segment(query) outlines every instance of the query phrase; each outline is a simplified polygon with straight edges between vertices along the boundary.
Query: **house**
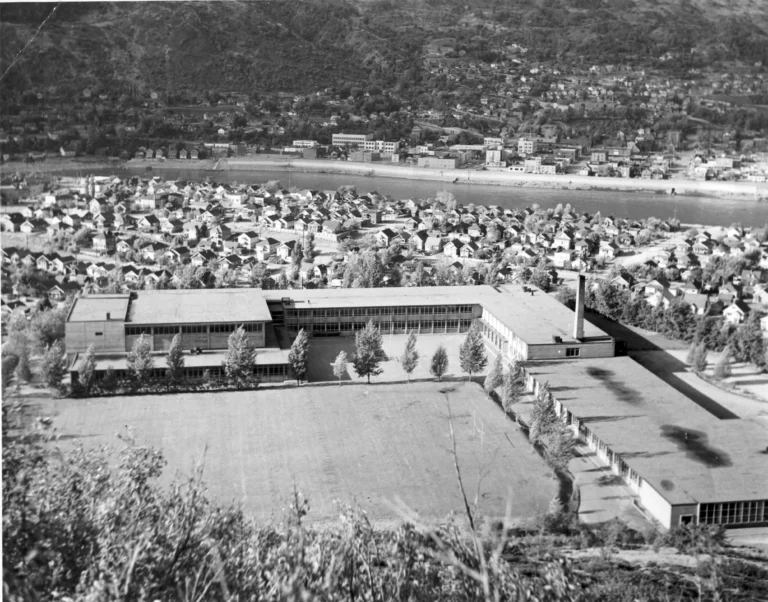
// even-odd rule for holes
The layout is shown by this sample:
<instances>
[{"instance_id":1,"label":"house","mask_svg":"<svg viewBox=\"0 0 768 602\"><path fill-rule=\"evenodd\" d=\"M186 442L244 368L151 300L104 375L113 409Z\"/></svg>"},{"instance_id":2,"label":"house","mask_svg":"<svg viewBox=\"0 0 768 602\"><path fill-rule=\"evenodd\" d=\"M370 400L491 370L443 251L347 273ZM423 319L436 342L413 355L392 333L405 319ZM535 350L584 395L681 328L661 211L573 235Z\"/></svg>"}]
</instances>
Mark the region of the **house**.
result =
<instances>
[{"instance_id":1,"label":"house","mask_svg":"<svg viewBox=\"0 0 768 602\"><path fill-rule=\"evenodd\" d=\"M559 268L570 269L573 256L572 251L565 249L567 250L560 250L555 252L553 256L553 264ZM557 247L561 249L563 247Z\"/></svg>"},{"instance_id":2,"label":"house","mask_svg":"<svg viewBox=\"0 0 768 602\"><path fill-rule=\"evenodd\" d=\"M427 253L438 253L442 251L442 246L443 242L441 237L436 236L429 236L426 241L424 247L424 251Z\"/></svg>"},{"instance_id":3,"label":"house","mask_svg":"<svg viewBox=\"0 0 768 602\"><path fill-rule=\"evenodd\" d=\"M341 231L342 227L342 223L337 220L326 220L322 222L322 231L325 233L335 234Z\"/></svg>"},{"instance_id":4,"label":"house","mask_svg":"<svg viewBox=\"0 0 768 602\"><path fill-rule=\"evenodd\" d=\"M151 243L145 246L141 249L141 253L142 257L146 260L156 262L159 258L165 251L168 247L165 243L154 242L156 243Z\"/></svg>"},{"instance_id":5,"label":"house","mask_svg":"<svg viewBox=\"0 0 768 602\"><path fill-rule=\"evenodd\" d=\"M164 253L164 257L173 263L178 264L182 264L187 263L190 257L190 249L187 247L176 247L170 249Z\"/></svg>"},{"instance_id":6,"label":"house","mask_svg":"<svg viewBox=\"0 0 768 602\"><path fill-rule=\"evenodd\" d=\"M683 298L685 303L689 305L694 314L702 316L707 314L709 307L709 295L698 293L690 294L686 292Z\"/></svg>"},{"instance_id":7,"label":"house","mask_svg":"<svg viewBox=\"0 0 768 602\"><path fill-rule=\"evenodd\" d=\"M284 260L288 260L290 258L294 248L296 247L297 241L295 240L290 240L279 244L275 252L276 252L277 256Z\"/></svg>"},{"instance_id":8,"label":"house","mask_svg":"<svg viewBox=\"0 0 768 602\"><path fill-rule=\"evenodd\" d=\"M465 258L474 258L479 250L479 246L473 242L468 242L462 246L459 252L460 257Z\"/></svg>"},{"instance_id":9,"label":"house","mask_svg":"<svg viewBox=\"0 0 768 602\"><path fill-rule=\"evenodd\" d=\"M195 251L192 255L191 260L191 264L197 266L204 266L208 264L217 258L216 253L208 249L202 249Z\"/></svg>"},{"instance_id":10,"label":"house","mask_svg":"<svg viewBox=\"0 0 768 602\"><path fill-rule=\"evenodd\" d=\"M153 231L157 230L160 226L160 222L158 218L154 215L150 214L142 217L137 224L138 228L144 231Z\"/></svg>"},{"instance_id":11,"label":"house","mask_svg":"<svg viewBox=\"0 0 768 602\"><path fill-rule=\"evenodd\" d=\"M48 291L48 298L53 303L63 302L69 295L78 293L81 289L80 285L76 282L69 281L65 281L52 286Z\"/></svg>"},{"instance_id":12,"label":"house","mask_svg":"<svg viewBox=\"0 0 768 602\"><path fill-rule=\"evenodd\" d=\"M42 220L36 219L26 219L19 227L19 231L23 233L28 234L36 232L41 232L46 230L47 224Z\"/></svg>"},{"instance_id":13,"label":"house","mask_svg":"<svg viewBox=\"0 0 768 602\"><path fill-rule=\"evenodd\" d=\"M446 256L455 258L460 256L462 247L465 245L459 239L453 239L444 245L443 252Z\"/></svg>"},{"instance_id":14,"label":"house","mask_svg":"<svg viewBox=\"0 0 768 602\"><path fill-rule=\"evenodd\" d=\"M429 237L426 231L419 231L414 234L411 238L411 243L413 247L422 252L425 250L426 242L429 238Z\"/></svg>"},{"instance_id":15,"label":"house","mask_svg":"<svg viewBox=\"0 0 768 602\"><path fill-rule=\"evenodd\" d=\"M554 237L552 245L553 248L558 249L570 250L573 242L571 236L565 232L561 231Z\"/></svg>"},{"instance_id":16,"label":"house","mask_svg":"<svg viewBox=\"0 0 768 602\"><path fill-rule=\"evenodd\" d=\"M613 259L619 254L619 248L614 242L610 241L609 242L601 241L600 250L599 248L598 256L608 260Z\"/></svg>"},{"instance_id":17,"label":"house","mask_svg":"<svg viewBox=\"0 0 768 602\"><path fill-rule=\"evenodd\" d=\"M116 244L114 235L108 231L104 231L96 234L92 240L92 245L94 250L103 253L109 253L116 250Z\"/></svg>"},{"instance_id":18,"label":"house","mask_svg":"<svg viewBox=\"0 0 768 602\"><path fill-rule=\"evenodd\" d=\"M187 240L192 241L198 240L202 234L202 224L197 222L185 222L182 227L184 233L186 234Z\"/></svg>"},{"instance_id":19,"label":"house","mask_svg":"<svg viewBox=\"0 0 768 602\"><path fill-rule=\"evenodd\" d=\"M380 246L388 247L397 236L398 235L389 228L384 228L376 233L375 237L377 242Z\"/></svg>"},{"instance_id":20,"label":"house","mask_svg":"<svg viewBox=\"0 0 768 602\"><path fill-rule=\"evenodd\" d=\"M237 241L240 246L249 250L254 250L255 246L259 240L259 236L257 232L253 231L248 231L242 233L237 236Z\"/></svg>"},{"instance_id":21,"label":"house","mask_svg":"<svg viewBox=\"0 0 768 602\"><path fill-rule=\"evenodd\" d=\"M281 242L273 238L266 238L256 243L254 247L258 260L262 262L266 261L277 249L280 246Z\"/></svg>"},{"instance_id":22,"label":"house","mask_svg":"<svg viewBox=\"0 0 768 602\"><path fill-rule=\"evenodd\" d=\"M723 316L726 323L733 324L739 324L745 321L750 312L750 307L742 301L738 300L734 300L730 305L723 310Z\"/></svg>"},{"instance_id":23,"label":"house","mask_svg":"<svg viewBox=\"0 0 768 602\"><path fill-rule=\"evenodd\" d=\"M26 219L21 213L16 212L14 213L5 213L0 216L0 226L4 232L15 232L20 231L21 224L25 223Z\"/></svg>"},{"instance_id":24,"label":"house","mask_svg":"<svg viewBox=\"0 0 768 602\"><path fill-rule=\"evenodd\" d=\"M175 234L183 232L183 222L177 219L168 219L162 223L160 229L162 233L169 234Z\"/></svg>"}]
</instances>

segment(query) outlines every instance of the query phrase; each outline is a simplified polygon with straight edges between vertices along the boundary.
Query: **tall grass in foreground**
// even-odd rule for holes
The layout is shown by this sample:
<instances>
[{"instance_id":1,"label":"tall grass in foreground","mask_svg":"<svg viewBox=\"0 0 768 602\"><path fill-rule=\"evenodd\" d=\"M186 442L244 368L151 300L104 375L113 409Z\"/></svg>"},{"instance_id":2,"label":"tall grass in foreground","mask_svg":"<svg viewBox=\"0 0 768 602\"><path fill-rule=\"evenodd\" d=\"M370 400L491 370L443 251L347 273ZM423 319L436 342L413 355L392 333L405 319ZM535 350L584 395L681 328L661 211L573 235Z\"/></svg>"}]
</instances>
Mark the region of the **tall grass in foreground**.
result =
<instances>
[{"instance_id":1,"label":"tall grass in foreground","mask_svg":"<svg viewBox=\"0 0 768 602\"><path fill-rule=\"evenodd\" d=\"M466 518L450 518L436 526L425 524L408 509L400 507L405 521L395 528L377 529L359 507L339 506L339 519L318 529L307 524L312 501L295 489L280 518L264 524L251 521L237 507L217 505L207 497L201 470L167 488L156 483L166 463L161 453L124 436L122 448L110 456L105 448L59 450L42 422L36 431L24 427L7 407L3 410L3 600L70 600L96 602L118 600L232 601L237 600L528 600L533 601L716 600L729 591L731 600L757 599L767 593L768 571L744 560L732 560L707 573L656 568L635 569L604 554L587 559L568 559L567 549L582 547L636 548L642 540L619 523L592 530L576 523L556 505L530 529L512 529L507 521L490 525L467 503ZM703 531L689 540L714 554L713 540Z\"/></svg>"}]
</instances>

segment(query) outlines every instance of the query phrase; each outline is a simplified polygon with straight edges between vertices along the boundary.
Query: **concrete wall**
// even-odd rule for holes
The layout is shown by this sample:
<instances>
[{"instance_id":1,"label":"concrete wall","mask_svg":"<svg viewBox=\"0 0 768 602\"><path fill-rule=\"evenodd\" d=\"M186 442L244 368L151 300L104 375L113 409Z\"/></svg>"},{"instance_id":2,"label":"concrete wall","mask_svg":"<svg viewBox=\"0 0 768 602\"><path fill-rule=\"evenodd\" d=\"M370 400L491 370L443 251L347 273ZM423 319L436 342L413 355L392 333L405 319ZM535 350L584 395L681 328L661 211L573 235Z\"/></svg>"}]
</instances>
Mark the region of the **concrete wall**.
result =
<instances>
[{"instance_id":1,"label":"concrete wall","mask_svg":"<svg viewBox=\"0 0 768 602\"><path fill-rule=\"evenodd\" d=\"M642 506L667 529L671 528L672 522L671 523L672 508L670 504L651 486L644 480L641 483L639 493Z\"/></svg>"},{"instance_id":2,"label":"concrete wall","mask_svg":"<svg viewBox=\"0 0 768 602\"><path fill-rule=\"evenodd\" d=\"M124 322L120 320L84 322L69 322L65 323L66 350L69 355L79 352L85 352L92 343L96 353L124 353L126 343L125 339Z\"/></svg>"}]
</instances>

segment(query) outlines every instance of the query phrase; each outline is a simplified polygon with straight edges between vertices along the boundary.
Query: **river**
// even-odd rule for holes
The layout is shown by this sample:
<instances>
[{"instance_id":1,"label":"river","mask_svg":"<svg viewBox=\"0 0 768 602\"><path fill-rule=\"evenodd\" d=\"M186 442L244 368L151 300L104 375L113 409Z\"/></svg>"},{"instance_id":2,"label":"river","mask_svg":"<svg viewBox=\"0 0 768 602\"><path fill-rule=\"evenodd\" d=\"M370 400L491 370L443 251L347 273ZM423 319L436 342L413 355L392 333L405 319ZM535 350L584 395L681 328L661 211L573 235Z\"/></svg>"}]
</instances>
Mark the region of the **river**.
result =
<instances>
[{"instance_id":1,"label":"river","mask_svg":"<svg viewBox=\"0 0 768 602\"><path fill-rule=\"evenodd\" d=\"M569 203L577 211L637 219L653 216L663 219L677 216L684 224L729 225L736 222L746 226L761 226L768 223L768 203L751 199L672 195L622 191L565 190L560 189L512 187L461 183L457 184L354 175L295 172L277 170L239 171L211 171L155 167L151 172L140 169L95 169L87 173L124 176L132 173L148 177L155 175L165 179L178 178L199 181L209 176L215 181L257 184L277 179L287 188L293 187L333 191L343 185L354 185L359 193L374 191L400 199L434 197L439 190L446 190L452 193L460 203L495 205L506 208L526 207L535 204L547 208Z\"/></svg>"}]
</instances>

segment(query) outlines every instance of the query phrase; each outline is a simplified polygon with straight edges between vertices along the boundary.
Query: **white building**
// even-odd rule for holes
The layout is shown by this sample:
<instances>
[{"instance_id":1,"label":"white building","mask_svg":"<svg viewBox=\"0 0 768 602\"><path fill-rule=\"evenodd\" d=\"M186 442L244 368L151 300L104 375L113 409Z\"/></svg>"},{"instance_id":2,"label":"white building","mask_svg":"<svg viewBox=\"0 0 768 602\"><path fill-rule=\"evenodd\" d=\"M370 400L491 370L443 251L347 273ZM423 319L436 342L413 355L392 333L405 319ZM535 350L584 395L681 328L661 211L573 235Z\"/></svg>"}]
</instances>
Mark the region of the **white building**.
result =
<instances>
[{"instance_id":1,"label":"white building","mask_svg":"<svg viewBox=\"0 0 768 602\"><path fill-rule=\"evenodd\" d=\"M292 146L298 148L311 148L319 146L318 142L314 140L293 140Z\"/></svg>"},{"instance_id":2,"label":"white building","mask_svg":"<svg viewBox=\"0 0 768 602\"><path fill-rule=\"evenodd\" d=\"M365 142L373 139L373 134L350 134L338 133L332 135L332 144L335 145L340 146L356 144L361 145Z\"/></svg>"},{"instance_id":3,"label":"white building","mask_svg":"<svg viewBox=\"0 0 768 602\"><path fill-rule=\"evenodd\" d=\"M538 146L536 140L532 139L524 138L518 139L518 153L522 155L526 155L536 153Z\"/></svg>"}]
</instances>

